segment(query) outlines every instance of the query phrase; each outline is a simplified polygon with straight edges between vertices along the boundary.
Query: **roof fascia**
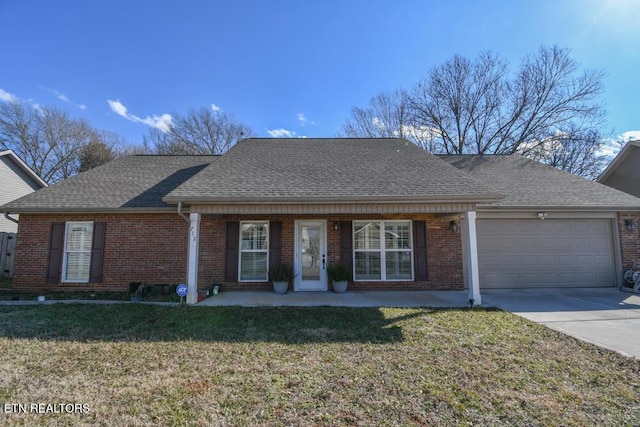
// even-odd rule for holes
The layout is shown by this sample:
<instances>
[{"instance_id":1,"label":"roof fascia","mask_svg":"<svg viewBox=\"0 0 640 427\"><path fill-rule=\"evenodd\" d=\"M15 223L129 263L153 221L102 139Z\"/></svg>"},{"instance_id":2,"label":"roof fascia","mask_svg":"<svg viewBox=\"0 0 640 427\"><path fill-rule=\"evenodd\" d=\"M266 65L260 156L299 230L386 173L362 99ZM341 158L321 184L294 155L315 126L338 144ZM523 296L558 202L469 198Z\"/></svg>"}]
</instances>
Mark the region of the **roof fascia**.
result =
<instances>
[{"instance_id":1,"label":"roof fascia","mask_svg":"<svg viewBox=\"0 0 640 427\"><path fill-rule=\"evenodd\" d=\"M175 209L173 206L161 208L88 208L84 209L80 208L58 208L54 209L50 208L19 208L13 209L0 206L0 212L4 212L12 214L93 214L102 213L106 214L121 213L175 213Z\"/></svg>"},{"instance_id":2,"label":"roof fascia","mask_svg":"<svg viewBox=\"0 0 640 427\"><path fill-rule=\"evenodd\" d=\"M506 196L496 193L486 193L488 194L470 196L446 195L430 197L399 197L395 196L383 197L370 197L366 196L351 198L223 198L214 199L208 198L195 198L163 197L164 203L176 204L180 202L188 204L278 204L332 203L334 204L347 203L378 203L382 204L389 203L446 203L459 202L463 203L476 202L490 203L502 200Z\"/></svg>"},{"instance_id":3,"label":"roof fascia","mask_svg":"<svg viewBox=\"0 0 640 427\"><path fill-rule=\"evenodd\" d=\"M43 188L49 185L38 175L18 156L11 150L6 150L1 152L0 153L0 157L7 156L13 160L16 165L17 165L26 173L38 184Z\"/></svg>"},{"instance_id":4,"label":"roof fascia","mask_svg":"<svg viewBox=\"0 0 640 427\"><path fill-rule=\"evenodd\" d=\"M628 156L633 148L637 148L640 149L640 140L634 140L628 142L599 176L596 180L596 182L601 183L605 181L616 171L618 167Z\"/></svg>"}]
</instances>

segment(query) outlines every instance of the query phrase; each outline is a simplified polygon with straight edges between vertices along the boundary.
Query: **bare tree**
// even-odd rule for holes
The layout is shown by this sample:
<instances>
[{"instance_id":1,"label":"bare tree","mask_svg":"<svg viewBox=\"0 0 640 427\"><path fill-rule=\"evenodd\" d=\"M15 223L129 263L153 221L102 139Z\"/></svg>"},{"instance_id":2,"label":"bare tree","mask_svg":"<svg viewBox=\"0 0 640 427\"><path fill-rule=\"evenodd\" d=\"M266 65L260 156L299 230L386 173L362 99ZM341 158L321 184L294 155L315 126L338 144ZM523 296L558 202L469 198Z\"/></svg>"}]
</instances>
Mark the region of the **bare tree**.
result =
<instances>
[{"instance_id":1,"label":"bare tree","mask_svg":"<svg viewBox=\"0 0 640 427\"><path fill-rule=\"evenodd\" d=\"M569 172L592 179L596 179L608 162L606 156L601 154L602 142L602 135L598 132L590 130L582 131L578 129L573 129L568 133L559 133L553 137L535 144L527 153L527 157Z\"/></svg>"},{"instance_id":2,"label":"bare tree","mask_svg":"<svg viewBox=\"0 0 640 427\"><path fill-rule=\"evenodd\" d=\"M411 119L410 99L406 91L399 89L389 92L382 92L371 98L367 107L352 107L351 116L347 119L338 133L338 137L385 138L394 137L405 138L431 152L441 151L434 145L437 141L434 136L435 130L424 126L415 126Z\"/></svg>"},{"instance_id":3,"label":"bare tree","mask_svg":"<svg viewBox=\"0 0 640 427\"><path fill-rule=\"evenodd\" d=\"M241 139L255 135L254 131L248 126L237 121L229 115L223 112L218 112L205 108L196 109L192 109L184 116L176 114L172 116L172 121L169 131L165 132L155 128L150 130L148 134L143 137L144 145L149 151L161 154L221 154L225 152Z\"/></svg>"},{"instance_id":4,"label":"bare tree","mask_svg":"<svg viewBox=\"0 0 640 427\"><path fill-rule=\"evenodd\" d=\"M408 123L408 107L406 93L399 89L389 93L384 92L372 97L367 108L353 107L351 110L351 117L343 124L340 135L346 137L405 137L404 132Z\"/></svg>"},{"instance_id":5,"label":"bare tree","mask_svg":"<svg viewBox=\"0 0 640 427\"><path fill-rule=\"evenodd\" d=\"M99 134L84 120L71 118L66 111L46 106L33 106L22 101L0 102L0 145L7 149L11 149L46 182L51 183L67 178L78 173L79 169L79 156L84 146L101 140Z\"/></svg>"},{"instance_id":6,"label":"bare tree","mask_svg":"<svg viewBox=\"0 0 640 427\"><path fill-rule=\"evenodd\" d=\"M506 60L491 52L485 52L473 59L457 55L433 69L407 95L381 94L373 98L367 108L354 107L342 130L342 134L348 136L394 136L405 137L433 153L464 154L509 154L518 153L580 175L591 177L602 162L599 153L603 140L601 130L604 124L605 111L598 99L603 92L603 72L596 70L581 70L567 49L543 46L523 59L514 73L510 73Z\"/></svg>"},{"instance_id":7,"label":"bare tree","mask_svg":"<svg viewBox=\"0 0 640 427\"><path fill-rule=\"evenodd\" d=\"M509 76L505 61L493 53L482 53L474 61L458 56L431 70L427 78L417 84L411 96L412 122L437 129L437 138L441 139L444 153L506 154L535 152L538 144L549 146L548 142L558 139L580 141L583 135L589 135L589 142L593 144L593 136L603 125L604 109L597 99L603 92L603 72L592 70L580 71L577 62L571 58L569 50L556 47L540 47L538 51L525 57L514 76Z\"/></svg>"},{"instance_id":8,"label":"bare tree","mask_svg":"<svg viewBox=\"0 0 640 427\"><path fill-rule=\"evenodd\" d=\"M411 123L433 129L432 137L435 141L431 145L439 148L439 152L452 153L485 153L493 143L496 124L500 123L505 113L501 107L506 95L506 63L494 53L481 53L475 61L457 55L440 66L432 69L427 78L417 83L409 100L412 114Z\"/></svg>"}]
</instances>

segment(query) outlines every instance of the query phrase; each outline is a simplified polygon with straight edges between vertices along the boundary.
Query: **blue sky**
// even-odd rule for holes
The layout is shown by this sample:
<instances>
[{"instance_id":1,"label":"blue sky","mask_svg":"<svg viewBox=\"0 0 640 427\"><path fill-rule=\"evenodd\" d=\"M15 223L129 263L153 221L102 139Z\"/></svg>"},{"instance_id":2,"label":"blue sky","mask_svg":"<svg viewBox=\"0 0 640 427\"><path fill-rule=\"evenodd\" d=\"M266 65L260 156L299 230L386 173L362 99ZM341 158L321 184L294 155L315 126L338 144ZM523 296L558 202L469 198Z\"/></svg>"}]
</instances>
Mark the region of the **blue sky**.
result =
<instances>
[{"instance_id":1,"label":"blue sky","mask_svg":"<svg viewBox=\"0 0 640 427\"><path fill-rule=\"evenodd\" d=\"M119 133L133 143L140 143L150 126L161 127L173 113L184 113L191 107L219 108L254 128L259 136L334 137L353 105L363 106L380 91L411 87L432 68L455 54L474 56L482 50L492 49L509 59L514 68L522 57L542 44L571 48L573 56L583 67L603 69L606 73L604 102L609 113L607 131L617 136L630 131L640 138L640 0L520 0L516 1L318 0L225 1L209 0L100 0L0 0L0 99L24 99L32 103L67 108L74 117L86 118L94 127Z\"/></svg>"}]
</instances>

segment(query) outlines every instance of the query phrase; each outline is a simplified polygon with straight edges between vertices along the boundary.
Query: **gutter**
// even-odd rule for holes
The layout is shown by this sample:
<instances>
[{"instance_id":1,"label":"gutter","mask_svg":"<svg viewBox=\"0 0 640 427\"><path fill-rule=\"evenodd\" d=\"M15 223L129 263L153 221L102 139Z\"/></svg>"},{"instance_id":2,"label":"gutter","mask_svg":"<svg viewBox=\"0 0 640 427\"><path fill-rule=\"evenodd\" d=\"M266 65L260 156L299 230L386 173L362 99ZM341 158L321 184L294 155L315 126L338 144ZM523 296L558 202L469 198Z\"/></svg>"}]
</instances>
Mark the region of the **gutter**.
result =
<instances>
[{"instance_id":1,"label":"gutter","mask_svg":"<svg viewBox=\"0 0 640 427\"><path fill-rule=\"evenodd\" d=\"M189 204L236 204L240 205L253 204L347 204L357 203L360 204L375 203L386 204L409 203L486 203L498 202L506 197L501 194L494 194L491 193L479 196L458 196L454 195L450 196L446 195L434 196L423 198L412 196L364 196L344 198L319 197L317 198L297 197L289 198L285 197L263 198L250 197L244 198L219 198L197 197L188 199ZM166 197L162 199L166 203L180 203L177 198Z\"/></svg>"},{"instance_id":2,"label":"gutter","mask_svg":"<svg viewBox=\"0 0 640 427\"><path fill-rule=\"evenodd\" d=\"M19 220L16 219L9 216L10 215L9 212L5 212L4 215L4 217L8 220L17 224L19 223Z\"/></svg>"},{"instance_id":3,"label":"gutter","mask_svg":"<svg viewBox=\"0 0 640 427\"><path fill-rule=\"evenodd\" d=\"M191 222L189 218L182 212L182 202L181 200L178 204L177 212L186 222L190 224Z\"/></svg>"}]
</instances>

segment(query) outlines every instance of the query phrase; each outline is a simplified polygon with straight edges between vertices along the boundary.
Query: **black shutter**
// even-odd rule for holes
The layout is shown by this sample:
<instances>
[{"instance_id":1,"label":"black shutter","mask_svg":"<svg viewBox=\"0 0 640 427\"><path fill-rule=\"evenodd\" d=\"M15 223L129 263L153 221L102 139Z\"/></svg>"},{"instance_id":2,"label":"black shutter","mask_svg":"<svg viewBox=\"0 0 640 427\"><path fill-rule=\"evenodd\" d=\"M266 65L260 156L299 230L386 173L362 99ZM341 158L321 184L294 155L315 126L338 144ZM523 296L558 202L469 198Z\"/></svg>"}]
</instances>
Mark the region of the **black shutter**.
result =
<instances>
[{"instance_id":1,"label":"black shutter","mask_svg":"<svg viewBox=\"0 0 640 427\"><path fill-rule=\"evenodd\" d=\"M282 222L278 221L270 221L269 240L269 261L270 265L276 265L282 263Z\"/></svg>"},{"instance_id":2,"label":"black shutter","mask_svg":"<svg viewBox=\"0 0 640 427\"><path fill-rule=\"evenodd\" d=\"M100 283L102 280L103 265L105 242L106 222L94 222L93 227L92 245L91 254L89 282L92 283Z\"/></svg>"},{"instance_id":3,"label":"black shutter","mask_svg":"<svg viewBox=\"0 0 640 427\"><path fill-rule=\"evenodd\" d=\"M428 281L427 266L427 250L426 227L426 221L421 220L419 221L413 221L413 234L414 256L414 281Z\"/></svg>"},{"instance_id":4,"label":"black shutter","mask_svg":"<svg viewBox=\"0 0 640 427\"><path fill-rule=\"evenodd\" d=\"M60 272L62 260L64 239L65 223L61 222L52 223L49 247L48 263L46 279L46 283L59 283L60 279Z\"/></svg>"},{"instance_id":5,"label":"black shutter","mask_svg":"<svg viewBox=\"0 0 640 427\"><path fill-rule=\"evenodd\" d=\"M340 262L346 264L351 270L353 266L353 253L352 242L353 238L352 233L352 221L343 221L340 223L341 237L341 241L340 245L341 249L340 258Z\"/></svg>"},{"instance_id":6,"label":"black shutter","mask_svg":"<svg viewBox=\"0 0 640 427\"><path fill-rule=\"evenodd\" d=\"M226 242L225 265L225 281L230 282L237 282L238 278L238 267L239 245L239 221L228 221L226 229Z\"/></svg>"}]
</instances>

